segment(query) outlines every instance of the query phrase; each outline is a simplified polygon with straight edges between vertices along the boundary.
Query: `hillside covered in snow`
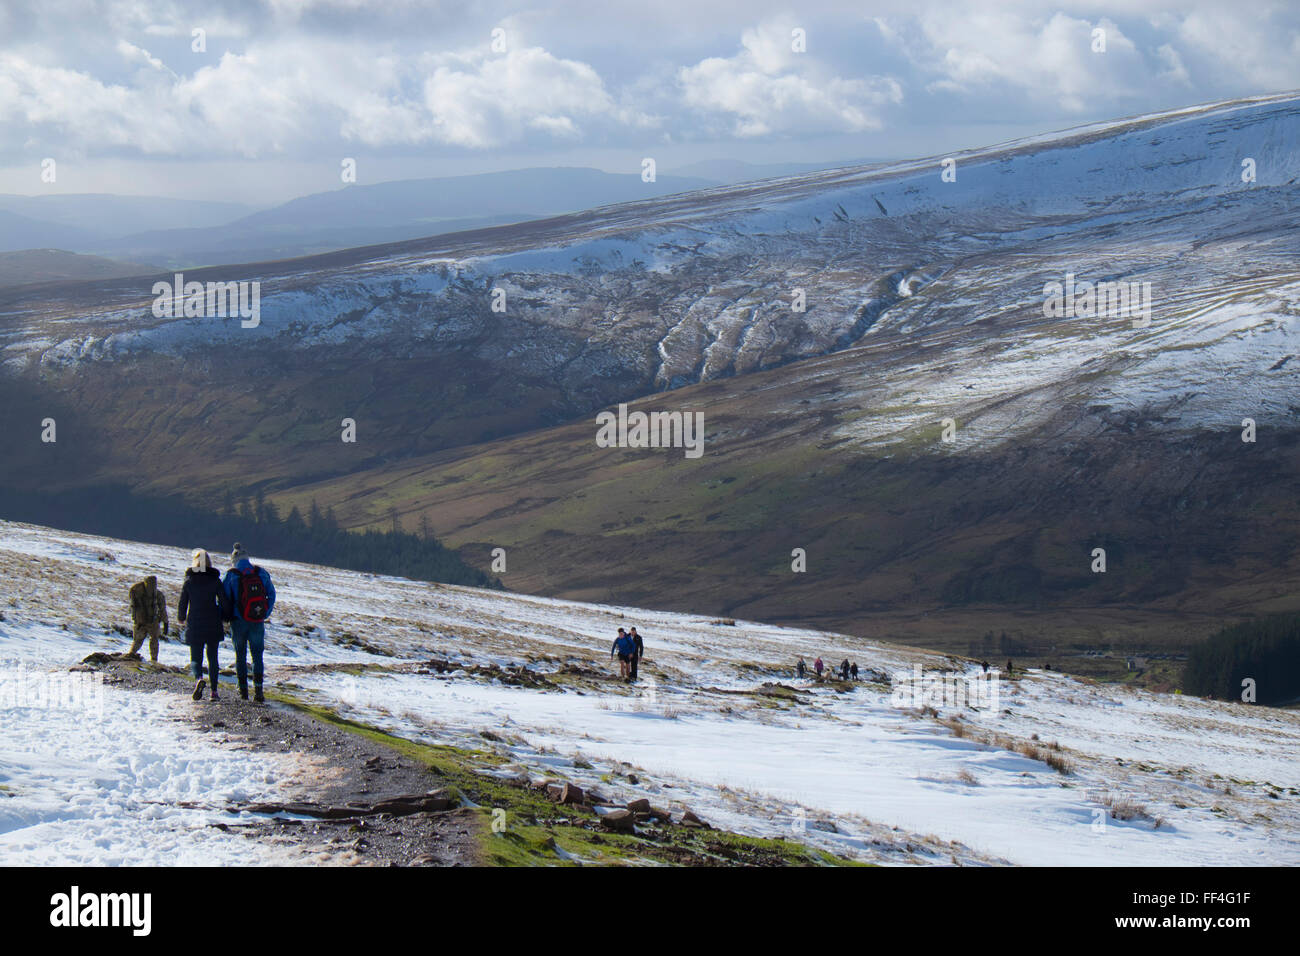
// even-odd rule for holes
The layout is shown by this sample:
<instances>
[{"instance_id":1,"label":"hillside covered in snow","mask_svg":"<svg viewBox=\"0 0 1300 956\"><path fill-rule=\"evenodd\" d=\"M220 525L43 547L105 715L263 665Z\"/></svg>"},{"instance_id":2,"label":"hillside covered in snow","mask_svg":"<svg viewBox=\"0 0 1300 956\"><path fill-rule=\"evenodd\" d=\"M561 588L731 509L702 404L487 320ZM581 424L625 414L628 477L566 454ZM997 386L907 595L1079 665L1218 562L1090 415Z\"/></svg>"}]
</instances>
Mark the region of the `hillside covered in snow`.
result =
<instances>
[{"instance_id":1,"label":"hillside covered in snow","mask_svg":"<svg viewBox=\"0 0 1300 956\"><path fill-rule=\"evenodd\" d=\"M151 279L18 290L5 297L4 366L7 372L94 375L98 366L127 366L146 357L198 357L214 348L284 352L286 373L309 380L343 349L359 362L451 351L476 366L510 372L518 385L561 392L553 417L652 391L764 369L885 337L919 339L996 354L975 397L988 397L1001 381L1060 380L1121 347L1129 364L1097 397L1135 410L1169 389L1168 374L1234 364L1259 372L1286 355L1284 317L1294 304L1290 217L1300 180L1300 108L1295 93L1233 101L1116 121L944 157L810 173L617 205L530 223L287 261L192 271L189 280L261 281L261 322L253 328L224 317L156 318ZM1044 286L1071 274L1082 282L1135 281L1152 284L1150 328L1135 336L1127 316L1081 315L1067 329L1043 316ZM1285 410L1285 376L1261 375L1252 388L1270 416ZM1215 405L1212 391L1179 413L1185 424L1204 424ZM805 308L791 308L796 290L803 290ZM504 308L493 308L493 290L504 292ZM1033 424L1022 420L1006 438Z\"/></svg>"},{"instance_id":2,"label":"hillside covered in snow","mask_svg":"<svg viewBox=\"0 0 1300 956\"><path fill-rule=\"evenodd\" d=\"M437 585L267 560L281 597L268 636L268 683L280 706L312 706L408 740L482 755L480 773L524 787L549 778L604 792L613 803L645 798L675 813L687 808L716 827L757 837L782 837L858 861L925 864L1236 865L1300 863L1300 780L1294 755L1300 743L1300 713L1151 693L1034 670L988 683L977 662L835 634ZM154 574L174 607L185 551L0 522L0 576L6 583L1 622L0 861L7 863L151 863L291 862L302 859L291 841L257 844L240 834L256 815L236 808L279 798L321 771L290 755L249 750L195 725L240 704L99 685L87 704L57 706L19 689L49 686L89 654L125 652L126 588L144 574ZM615 681L608 651L616 628L635 624L645 638L647 659L637 686ZM856 661L863 680L845 682L795 677L797 658ZM189 655L175 640L163 644L162 664L183 666ZM573 862L562 841L549 850L554 862Z\"/></svg>"}]
</instances>

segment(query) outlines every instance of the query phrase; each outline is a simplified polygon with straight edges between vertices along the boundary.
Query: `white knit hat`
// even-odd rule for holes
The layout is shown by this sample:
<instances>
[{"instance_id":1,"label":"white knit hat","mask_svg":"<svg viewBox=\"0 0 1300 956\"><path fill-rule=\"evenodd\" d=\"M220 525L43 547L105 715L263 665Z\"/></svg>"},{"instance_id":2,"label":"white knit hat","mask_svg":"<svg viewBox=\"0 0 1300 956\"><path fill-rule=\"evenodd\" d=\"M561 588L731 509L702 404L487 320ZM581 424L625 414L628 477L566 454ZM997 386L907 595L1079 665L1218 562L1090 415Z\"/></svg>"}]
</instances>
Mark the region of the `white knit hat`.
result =
<instances>
[{"instance_id":1,"label":"white knit hat","mask_svg":"<svg viewBox=\"0 0 1300 956\"><path fill-rule=\"evenodd\" d=\"M206 572L210 569L211 565L210 559L206 551L202 549L196 549L192 552L191 567L195 572L200 573Z\"/></svg>"}]
</instances>

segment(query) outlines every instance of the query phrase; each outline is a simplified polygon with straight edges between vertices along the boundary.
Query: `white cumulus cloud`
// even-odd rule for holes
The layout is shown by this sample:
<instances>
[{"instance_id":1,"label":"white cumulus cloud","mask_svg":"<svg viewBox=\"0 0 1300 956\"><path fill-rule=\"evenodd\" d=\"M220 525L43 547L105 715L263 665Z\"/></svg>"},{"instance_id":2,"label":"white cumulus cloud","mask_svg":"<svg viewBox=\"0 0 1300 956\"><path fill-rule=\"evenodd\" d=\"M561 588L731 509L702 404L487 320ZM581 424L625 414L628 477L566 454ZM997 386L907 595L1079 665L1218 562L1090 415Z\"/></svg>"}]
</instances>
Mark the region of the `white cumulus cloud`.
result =
<instances>
[{"instance_id":1,"label":"white cumulus cloud","mask_svg":"<svg viewBox=\"0 0 1300 956\"><path fill-rule=\"evenodd\" d=\"M571 137L578 134L582 119L590 117L620 118L620 113L596 71L587 64L557 57L541 48L533 47L498 54L482 51L439 56L423 87L423 103L437 139L467 147L488 147L523 138L528 131L540 131L553 136Z\"/></svg>"},{"instance_id":2,"label":"white cumulus cloud","mask_svg":"<svg viewBox=\"0 0 1300 956\"><path fill-rule=\"evenodd\" d=\"M1141 81L1148 71L1132 40L1112 21L1103 17L1095 23L1059 12L1045 18L1028 18L1009 10L926 10L915 21L923 42L909 53L913 60L941 74L930 86L931 90L965 93L1002 86L1017 89L1036 99L1046 99L1062 110L1077 113L1095 108L1098 104L1137 95L1142 89ZM1100 31L1105 52L1098 52L1096 31Z\"/></svg>"},{"instance_id":3,"label":"white cumulus cloud","mask_svg":"<svg viewBox=\"0 0 1300 956\"><path fill-rule=\"evenodd\" d=\"M265 156L314 144L358 142L373 147L434 143L484 149L536 137L567 140L580 136L586 122L643 125L647 118L616 103L596 71L586 63L558 57L539 47L525 47L494 55L485 48L463 52L401 55L358 46L342 40L317 38L311 44L274 41L254 44L242 52L228 52L187 76L177 75L156 55L123 39L115 48L133 75L109 81L85 71L47 65L19 54L0 53L0 120L61 139L73 148L132 147L145 154Z\"/></svg>"},{"instance_id":4,"label":"white cumulus cloud","mask_svg":"<svg viewBox=\"0 0 1300 956\"><path fill-rule=\"evenodd\" d=\"M730 57L711 57L679 70L677 76L685 104L698 112L721 116L735 136L749 137L796 132L855 132L880 128L882 108L902 101L902 87L892 78L880 76L842 77L815 55L816 34L807 38L808 51L795 52L792 24L778 20L744 32L741 39L742 50Z\"/></svg>"}]
</instances>

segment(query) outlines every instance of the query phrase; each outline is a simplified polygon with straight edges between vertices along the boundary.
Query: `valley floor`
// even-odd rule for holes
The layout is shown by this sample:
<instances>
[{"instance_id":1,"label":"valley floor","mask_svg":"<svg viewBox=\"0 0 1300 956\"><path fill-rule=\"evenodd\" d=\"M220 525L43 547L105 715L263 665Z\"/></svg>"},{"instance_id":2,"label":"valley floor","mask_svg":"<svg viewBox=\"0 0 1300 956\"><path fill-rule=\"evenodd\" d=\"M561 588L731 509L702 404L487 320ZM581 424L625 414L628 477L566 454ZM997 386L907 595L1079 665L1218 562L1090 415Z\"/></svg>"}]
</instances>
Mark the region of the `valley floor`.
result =
<instances>
[{"instance_id":1,"label":"valley floor","mask_svg":"<svg viewBox=\"0 0 1300 956\"><path fill-rule=\"evenodd\" d=\"M431 760L486 817L499 798L550 834L522 862L607 861L527 796L548 778L600 791L611 805L642 798L678 816L688 808L723 832L805 850L816 860L938 864L1279 865L1300 863L1299 713L1158 694L1035 671L996 681L996 696L968 707L939 695L946 674L964 688L980 669L967 660L825 633L459 588L268 560L281 599L268 635L268 684L284 704L268 711L278 721L291 704L337 726L347 721L393 734L399 761ZM66 709L12 695L15 673L33 687L61 676L90 653L126 651L126 591L132 581L153 572L174 608L185 552L0 522L0 577L8 589L0 606L0 660L9 683L0 689L0 862L91 863L356 862L354 842L252 808L307 799L322 801L322 767L339 774L329 737L252 738L231 717L241 702L193 702L177 690L181 677L161 674L157 690L113 664L100 702ZM646 639L647 659L637 686L613 681L609 650L615 628L635 624ZM796 680L792 667L798 657L857 661L861 682ZM664 831L643 829L640 838L656 852L619 851L632 860L664 861ZM161 662L178 669L189 659L185 646L167 641ZM491 841L512 839L508 831L479 843L494 860L515 859ZM921 699L897 699L919 666Z\"/></svg>"}]
</instances>

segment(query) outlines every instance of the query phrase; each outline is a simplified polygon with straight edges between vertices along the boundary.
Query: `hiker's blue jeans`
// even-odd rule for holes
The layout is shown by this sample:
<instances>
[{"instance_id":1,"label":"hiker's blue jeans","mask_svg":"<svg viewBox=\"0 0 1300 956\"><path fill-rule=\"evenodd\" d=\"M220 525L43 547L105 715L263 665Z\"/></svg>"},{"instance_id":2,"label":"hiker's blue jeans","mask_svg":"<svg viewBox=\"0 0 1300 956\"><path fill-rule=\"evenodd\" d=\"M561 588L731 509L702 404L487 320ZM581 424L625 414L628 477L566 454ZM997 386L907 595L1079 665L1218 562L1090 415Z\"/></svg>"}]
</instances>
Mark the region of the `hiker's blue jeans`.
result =
<instances>
[{"instance_id":1,"label":"hiker's blue jeans","mask_svg":"<svg viewBox=\"0 0 1300 956\"><path fill-rule=\"evenodd\" d=\"M236 672L241 686L247 685L248 669L246 654L251 649L253 664L253 682L259 685L263 683L263 658L265 638L265 622L252 623L236 618L232 623L232 638L236 663Z\"/></svg>"}]
</instances>

